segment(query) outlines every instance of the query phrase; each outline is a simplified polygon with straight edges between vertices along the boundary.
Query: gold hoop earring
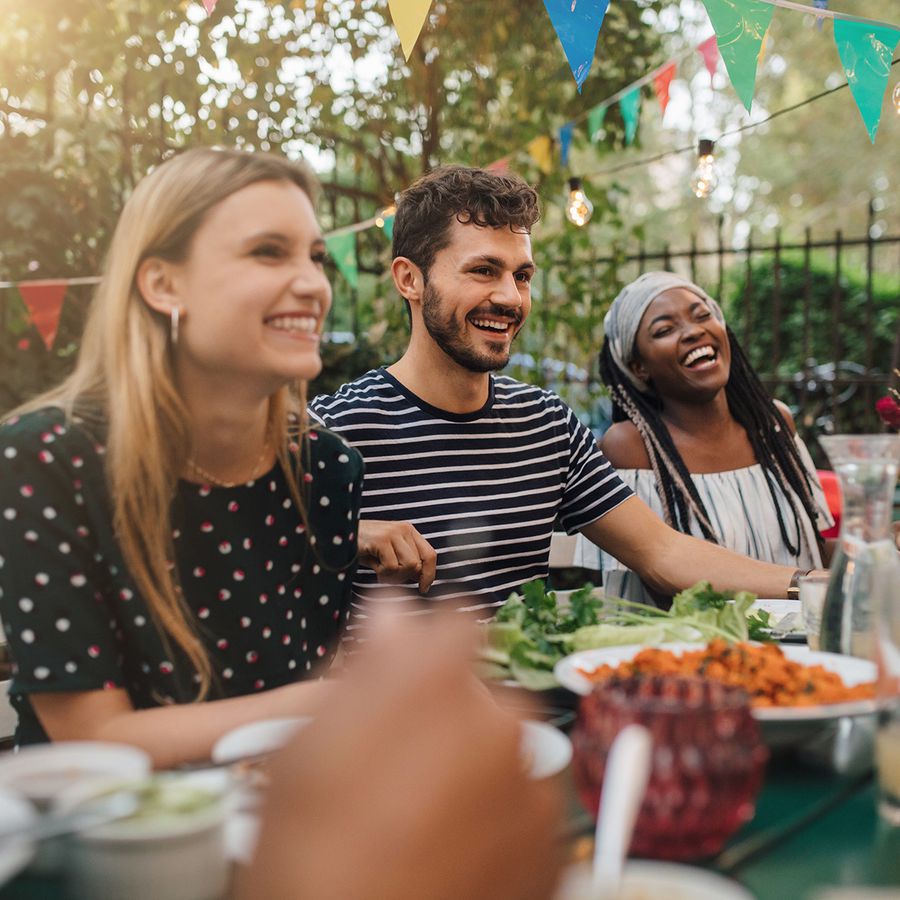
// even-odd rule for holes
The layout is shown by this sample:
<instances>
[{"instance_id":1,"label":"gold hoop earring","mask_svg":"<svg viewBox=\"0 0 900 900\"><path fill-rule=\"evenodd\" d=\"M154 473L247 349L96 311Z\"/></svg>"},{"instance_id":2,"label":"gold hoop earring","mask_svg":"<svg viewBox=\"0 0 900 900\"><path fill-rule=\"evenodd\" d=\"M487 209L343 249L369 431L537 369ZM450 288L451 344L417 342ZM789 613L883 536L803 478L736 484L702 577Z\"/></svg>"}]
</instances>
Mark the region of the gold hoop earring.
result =
<instances>
[{"instance_id":1,"label":"gold hoop earring","mask_svg":"<svg viewBox=\"0 0 900 900\"><path fill-rule=\"evenodd\" d=\"M177 306L173 306L170 311L170 333L171 343L173 347L177 346L179 337L180 313L180 308Z\"/></svg>"}]
</instances>

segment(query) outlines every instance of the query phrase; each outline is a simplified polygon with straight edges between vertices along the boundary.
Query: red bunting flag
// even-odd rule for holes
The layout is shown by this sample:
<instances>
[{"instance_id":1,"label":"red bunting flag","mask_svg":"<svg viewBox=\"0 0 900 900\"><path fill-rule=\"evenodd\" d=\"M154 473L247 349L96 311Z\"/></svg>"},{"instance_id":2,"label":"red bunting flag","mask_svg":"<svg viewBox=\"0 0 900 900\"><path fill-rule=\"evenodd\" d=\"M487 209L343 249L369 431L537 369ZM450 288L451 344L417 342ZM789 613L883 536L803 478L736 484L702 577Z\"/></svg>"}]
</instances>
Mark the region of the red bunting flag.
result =
<instances>
[{"instance_id":1,"label":"red bunting flag","mask_svg":"<svg viewBox=\"0 0 900 900\"><path fill-rule=\"evenodd\" d=\"M34 281L18 284L18 290L29 312L31 321L38 331L43 340L47 350L51 350L58 328L60 315L67 290L67 281Z\"/></svg>"},{"instance_id":2,"label":"red bunting flag","mask_svg":"<svg viewBox=\"0 0 900 900\"><path fill-rule=\"evenodd\" d=\"M676 63L672 62L663 68L654 78L654 85L657 97L661 107L661 113L664 118L669 99L669 90L671 82L676 73Z\"/></svg>"},{"instance_id":3,"label":"red bunting flag","mask_svg":"<svg viewBox=\"0 0 900 900\"><path fill-rule=\"evenodd\" d=\"M204 6L208 15L212 14L217 4L218 0L202 0Z\"/></svg>"},{"instance_id":4,"label":"red bunting flag","mask_svg":"<svg viewBox=\"0 0 900 900\"><path fill-rule=\"evenodd\" d=\"M507 172L509 168L509 157L503 157L485 166L485 170L499 174Z\"/></svg>"},{"instance_id":5,"label":"red bunting flag","mask_svg":"<svg viewBox=\"0 0 900 900\"><path fill-rule=\"evenodd\" d=\"M715 35L713 35L695 48L702 55L706 67L710 75L711 85L717 69L719 53Z\"/></svg>"}]
</instances>

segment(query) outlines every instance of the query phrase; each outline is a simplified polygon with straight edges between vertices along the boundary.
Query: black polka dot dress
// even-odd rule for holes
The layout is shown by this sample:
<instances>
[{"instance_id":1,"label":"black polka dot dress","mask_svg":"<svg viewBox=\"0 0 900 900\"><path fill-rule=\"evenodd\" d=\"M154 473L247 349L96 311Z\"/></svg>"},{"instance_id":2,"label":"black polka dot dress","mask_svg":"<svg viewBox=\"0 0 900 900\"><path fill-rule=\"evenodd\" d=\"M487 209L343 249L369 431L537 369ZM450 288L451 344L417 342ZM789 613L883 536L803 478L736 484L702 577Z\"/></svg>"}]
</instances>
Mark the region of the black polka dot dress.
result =
<instances>
[{"instance_id":1,"label":"black polka dot dress","mask_svg":"<svg viewBox=\"0 0 900 900\"><path fill-rule=\"evenodd\" d=\"M195 675L178 650L167 647L126 568L112 528L111 506L103 467L104 449L82 422L67 423L61 411L46 408L0 427L0 612L14 662L10 697L19 714L18 744L47 740L27 698L32 693L125 688L136 709L189 700L196 692ZM363 469L361 456L330 431L311 431L304 443L302 484L308 527L298 511L279 465L254 481L230 489L181 481L173 501L171 523L181 587L214 668L213 697L238 697L320 674L332 659L349 609Z\"/></svg>"}]
</instances>

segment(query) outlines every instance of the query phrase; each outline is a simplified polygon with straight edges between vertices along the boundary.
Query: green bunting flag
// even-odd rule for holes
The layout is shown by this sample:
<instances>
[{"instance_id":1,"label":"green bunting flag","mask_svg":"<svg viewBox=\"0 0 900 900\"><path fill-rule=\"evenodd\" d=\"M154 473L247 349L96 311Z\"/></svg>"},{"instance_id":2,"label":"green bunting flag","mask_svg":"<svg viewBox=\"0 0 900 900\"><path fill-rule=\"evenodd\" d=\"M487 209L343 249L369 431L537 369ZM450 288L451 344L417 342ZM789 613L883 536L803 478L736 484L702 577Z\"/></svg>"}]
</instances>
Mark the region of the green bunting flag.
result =
<instances>
[{"instance_id":1,"label":"green bunting flag","mask_svg":"<svg viewBox=\"0 0 900 900\"><path fill-rule=\"evenodd\" d=\"M636 135L638 124L640 108L640 88L636 87L619 100L620 108L625 126L625 141L626 145L632 144Z\"/></svg>"},{"instance_id":2,"label":"green bunting flag","mask_svg":"<svg viewBox=\"0 0 900 900\"><path fill-rule=\"evenodd\" d=\"M329 236L325 240L327 251L334 261L335 265L353 289L358 288L358 263L356 251L356 234L352 231Z\"/></svg>"},{"instance_id":3,"label":"green bunting flag","mask_svg":"<svg viewBox=\"0 0 900 900\"><path fill-rule=\"evenodd\" d=\"M591 110L588 114L587 123L588 137L591 142L596 142L599 138L599 134L603 127L604 122L608 107L605 105L598 105Z\"/></svg>"},{"instance_id":4,"label":"green bunting flag","mask_svg":"<svg viewBox=\"0 0 900 900\"><path fill-rule=\"evenodd\" d=\"M873 143L880 123L884 96L890 73L893 54L900 39L900 30L836 18L834 22L834 36L841 62L850 88L870 138Z\"/></svg>"},{"instance_id":5,"label":"green bunting flag","mask_svg":"<svg viewBox=\"0 0 900 900\"><path fill-rule=\"evenodd\" d=\"M716 35L718 48L733 86L746 109L750 110L753 98L758 61L762 43L771 21L775 7L764 0L703 0Z\"/></svg>"},{"instance_id":6,"label":"green bunting flag","mask_svg":"<svg viewBox=\"0 0 900 900\"><path fill-rule=\"evenodd\" d=\"M383 231L389 241L392 241L394 224L394 215L384 217Z\"/></svg>"}]
</instances>

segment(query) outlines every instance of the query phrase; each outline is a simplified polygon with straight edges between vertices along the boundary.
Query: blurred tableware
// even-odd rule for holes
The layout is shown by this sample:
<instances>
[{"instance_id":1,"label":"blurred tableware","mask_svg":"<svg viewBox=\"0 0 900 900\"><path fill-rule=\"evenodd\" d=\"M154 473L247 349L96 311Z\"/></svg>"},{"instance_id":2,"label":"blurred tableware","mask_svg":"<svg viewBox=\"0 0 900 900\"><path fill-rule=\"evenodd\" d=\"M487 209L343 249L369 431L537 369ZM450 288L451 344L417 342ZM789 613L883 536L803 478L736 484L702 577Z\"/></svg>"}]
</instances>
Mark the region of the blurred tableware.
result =
<instances>
[{"instance_id":1,"label":"blurred tableware","mask_svg":"<svg viewBox=\"0 0 900 900\"><path fill-rule=\"evenodd\" d=\"M0 756L0 785L8 786L22 794L42 812L49 811L63 791L75 784L90 780L100 782L140 777L150 772L151 764L149 756L137 748L122 744L100 742L62 741L23 748L17 752Z\"/></svg>"},{"instance_id":2,"label":"blurred tableware","mask_svg":"<svg viewBox=\"0 0 900 900\"><path fill-rule=\"evenodd\" d=\"M34 843L25 835L37 817L33 807L25 798L12 790L0 788L0 829L5 833L18 831L18 835L6 840L0 840L0 886L28 864L34 854Z\"/></svg>"},{"instance_id":3,"label":"blurred tableware","mask_svg":"<svg viewBox=\"0 0 900 900\"><path fill-rule=\"evenodd\" d=\"M572 760L572 746L569 738L555 727L541 722L528 720L522 722L522 739L521 750L527 771L532 778L541 779L553 776L563 771Z\"/></svg>"},{"instance_id":4,"label":"blurred tableware","mask_svg":"<svg viewBox=\"0 0 900 900\"><path fill-rule=\"evenodd\" d=\"M752 710L753 717L760 723L765 744L773 748L781 748L802 743L814 738L831 722L841 717L873 715L879 706L877 700L869 699L822 705L795 707L760 707ZM559 682L573 692L584 695L589 694L595 685L583 672L593 670L604 664L614 665L631 659L640 651L646 649L642 644L582 651L566 657L557 664L554 671ZM844 655L812 651L806 646L782 645L781 649L787 659L806 665L819 665L840 675L847 687L875 681L877 672L873 662ZM696 644L661 644L659 649L670 650L677 653L697 650Z\"/></svg>"},{"instance_id":5,"label":"blurred tableware","mask_svg":"<svg viewBox=\"0 0 900 900\"><path fill-rule=\"evenodd\" d=\"M211 757L213 762L219 764L236 763L242 761L255 761L282 748L299 729L306 726L312 721L312 717L284 717L257 721L243 725L227 733L214 744Z\"/></svg>"},{"instance_id":6,"label":"blurred tableware","mask_svg":"<svg viewBox=\"0 0 900 900\"><path fill-rule=\"evenodd\" d=\"M0 755L0 785L13 789L28 799L39 812L46 814L54 812L63 793L74 785L89 785L98 789L125 779L140 778L150 772L151 764L149 756L139 749L126 745L101 742L60 742L26 747L16 752ZM42 874L51 874L62 864L62 841L50 839L41 843L31 868Z\"/></svg>"},{"instance_id":7,"label":"blurred tableware","mask_svg":"<svg viewBox=\"0 0 900 900\"><path fill-rule=\"evenodd\" d=\"M614 900L753 900L753 895L737 883L713 872L699 868L674 863L643 861L628 861L625 867L620 890ZM571 867L565 871L554 900L593 900L591 867L584 864Z\"/></svg>"},{"instance_id":8,"label":"blurred tableware","mask_svg":"<svg viewBox=\"0 0 900 900\"><path fill-rule=\"evenodd\" d=\"M134 791L113 791L88 802L71 811L46 814L35 819L28 826L0 824L0 845L8 841L23 838L31 842L38 842L52 838L72 834L108 823L131 815L138 809L138 798Z\"/></svg>"},{"instance_id":9,"label":"blurred tableware","mask_svg":"<svg viewBox=\"0 0 900 900\"><path fill-rule=\"evenodd\" d=\"M799 578L799 600L809 648L817 652L820 648L820 637L823 607L829 580L829 575L807 574Z\"/></svg>"},{"instance_id":10,"label":"blurred tableware","mask_svg":"<svg viewBox=\"0 0 900 900\"><path fill-rule=\"evenodd\" d=\"M878 668L878 691L881 702L876 737L876 757L879 785L879 811L883 820L894 826L900 826L900 577L876 584L876 656Z\"/></svg>"},{"instance_id":11,"label":"blurred tableware","mask_svg":"<svg viewBox=\"0 0 900 900\"><path fill-rule=\"evenodd\" d=\"M573 770L580 799L587 810L596 816L611 747L617 734L629 724L643 724L652 734L653 748L650 778L634 831L630 853L651 858L681 860L705 858L716 854L730 835L752 816L768 753L760 741L758 725L751 714L746 691L709 680L666 675L607 680L582 699L573 738L574 755Z\"/></svg>"},{"instance_id":12,"label":"blurred tableware","mask_svg":"<svg viewBox=\"0 0 900 900\"><path fill-rule=\"evenodd\" d=\"M601 797L594 842L592 897L596 900L614 900L620 893L624 864L631 842L637 814L643 799L650 771L652 743L650 732L641 725L629 725L619 732L610 749Z\"/></svg>"},{"instance_id":13,"label":"blurred tableware","mask_svg":"<svg viewBox=\"0 0 900 900\"><path fill-rule=\"evenodd\" d=\"M136 782L119 784L120 789L134 790L140 801L132 816L80 832L71 838L68 857L71 893L81 900L221 900L228 888L230 868L225 845L225 822L227 811L227 776L219 771L212 780L207 773L188 774L166 773ZM61 803L67 811L73 812L97 798L90 791L73 789L66 794Z\"/></svg>"},{"instance_id":14,"label":"blurred tableware","mask_svg":"<svg viewBox=\"0 0 900 900\"><path fill-rule=\"evenodd\" d=\"M877 585L885 580L900 580L900 564L890 525L893 499L900 462L900 435L832 435L820 437L819 440L840 480L842 500L842 514L840 538L830 568L830 576L823 607L820 641L823 650L849 654L869 659L875 659L874 633Z\"/></svg>"}]
</instances>

